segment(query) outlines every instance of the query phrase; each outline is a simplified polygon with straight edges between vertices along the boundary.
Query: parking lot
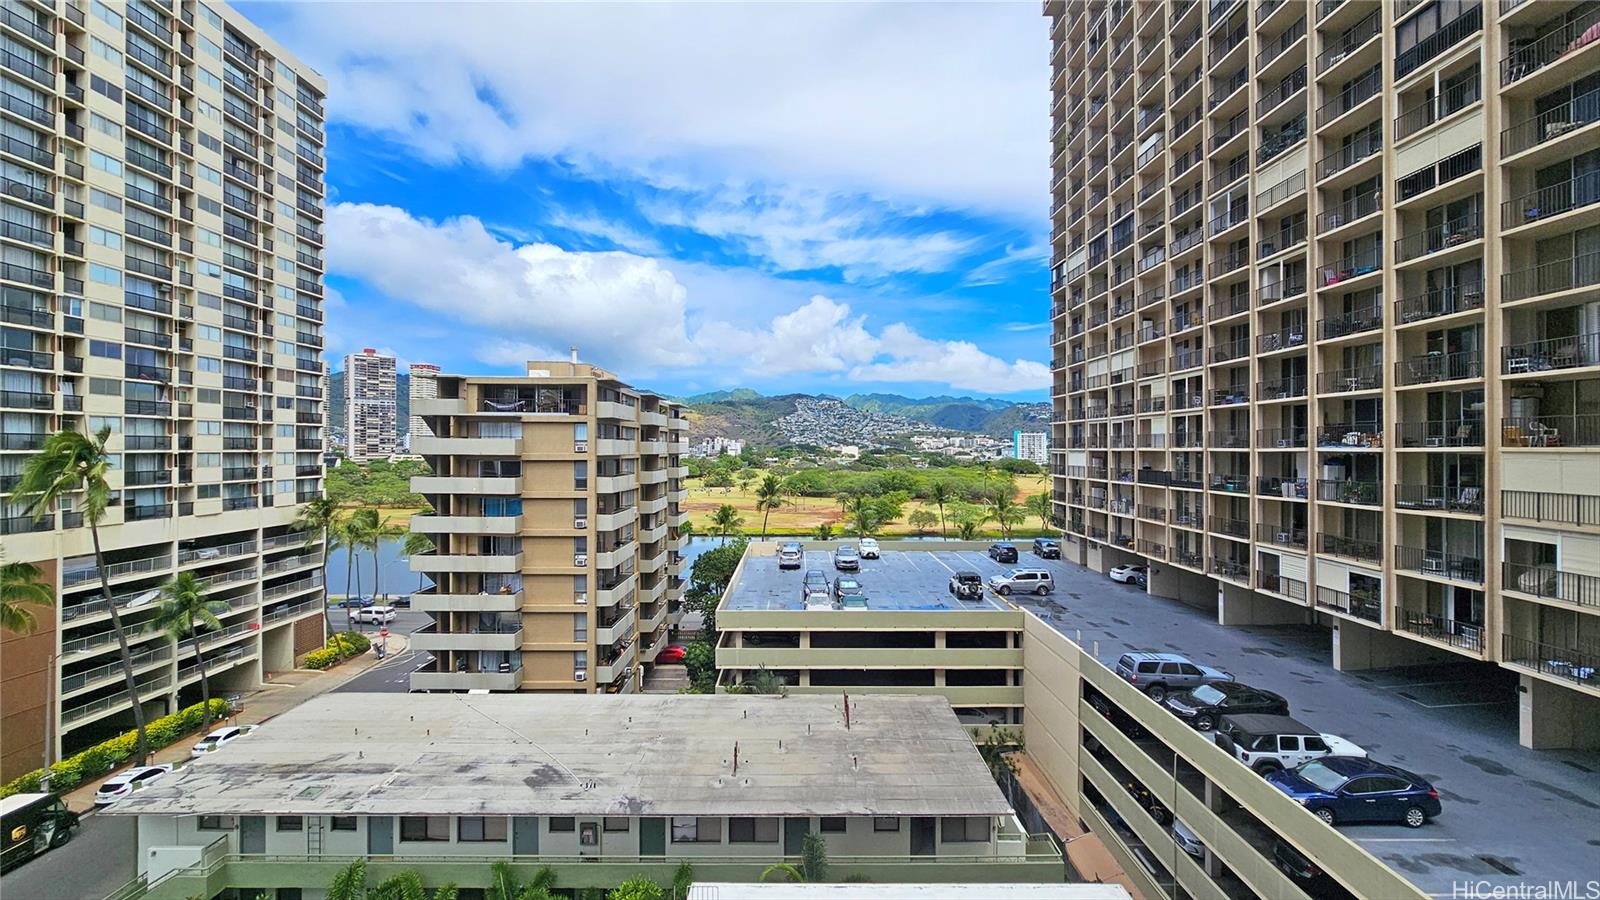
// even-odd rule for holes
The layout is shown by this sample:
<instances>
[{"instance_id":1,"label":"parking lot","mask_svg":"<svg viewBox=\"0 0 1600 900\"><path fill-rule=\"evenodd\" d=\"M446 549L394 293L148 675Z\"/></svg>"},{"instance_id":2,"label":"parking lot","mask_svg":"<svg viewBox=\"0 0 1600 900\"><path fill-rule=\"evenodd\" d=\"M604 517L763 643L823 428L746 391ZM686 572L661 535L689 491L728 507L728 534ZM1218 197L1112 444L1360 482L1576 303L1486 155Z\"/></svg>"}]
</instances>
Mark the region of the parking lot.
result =
<instances>
[{"instance_id":1,"label":"parking lot","mask_svg":"<svg viewBox=\"0 0 1600 900\"><path fill-rule=\"evenodd\" d=\"M838 576L854 576L861 582L871 610L909 610L1006 609L1000 600L987 592L981 602L959 602L948 591L949 578L957 571L977 571L985 578L1021 566L1035 566L1041 560L1023 551L1017 564L997 564L981 551L884 551L882 559L861 559L859 572L836 571L829 551L809 550L800 569L779 570L776 557L750 557L741 576L726 602L731 610L802 610L801 585L805 572L818 569L831 581Z\"/></svg>"},{"instance_id":2,"label":"parking lot","mask_svg":"<svg viewBox=\"0 0 1600 900\"><path fill-rule=\"evenodd\" d=\"M1533 751L1517 744L1516 675L1498 667L1467 661L1455 664L1343 673L1332 668L1329 630L1310 626L1219 626L1213 608L1150 597L1142 590L1069 563L1042 562L1024 553L1023 564L1048 566L1055 575L1058 590L1049 598L1014 597L1015 603L1036 612L1110 667L1121 653L1135 649L1183 653L1201 663L1226 669L1243 682L1280 693L1291 703L1291 714L1316 729L1341 735L1368 750L1374 758L1413 771L1430 781L1441 793L1444 814L1419 830L1387 825L1341 826L1340 831L1432 894L1450 896L1453 886L1469 881L1503 885L1572 881L1581 886L1600 876L1600 753L1589 751Z\"/></svg>"}]
</instances>

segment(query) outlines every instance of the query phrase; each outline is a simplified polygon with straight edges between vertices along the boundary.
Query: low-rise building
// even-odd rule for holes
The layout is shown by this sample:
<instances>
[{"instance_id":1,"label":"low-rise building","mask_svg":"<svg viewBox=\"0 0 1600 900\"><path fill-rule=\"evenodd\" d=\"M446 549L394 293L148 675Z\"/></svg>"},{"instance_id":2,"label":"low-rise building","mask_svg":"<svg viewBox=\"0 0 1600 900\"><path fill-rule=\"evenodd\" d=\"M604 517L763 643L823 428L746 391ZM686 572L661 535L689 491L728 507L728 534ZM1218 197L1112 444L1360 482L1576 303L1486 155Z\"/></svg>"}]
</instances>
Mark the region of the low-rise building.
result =
<instances>
[{"instance_id":1,"label":"low-rise building","mask_svg":"<svg viewBox=\"0 0 1600 900\"><path fill-rule=\"evenodd\" d=\"M650 695L408 695L339 693L322 696L271 721L249 736L108 809L109 814L138 816L139 897L212 897L227 891L291 889L316 898L351 859L364 858L375 881L409 868L428 886L487 887L491 862L507 860L525 876L548 864L564 888L609 887L637 874L667 882L681 860L707 880L754 881L772 863L799 856L807 834L821 835L836 879L858 874L877 882L1060 881L1064 870L1054 842L1026 835L964 729L939 697L822 697Z\"/></svg>"}]
</instances>

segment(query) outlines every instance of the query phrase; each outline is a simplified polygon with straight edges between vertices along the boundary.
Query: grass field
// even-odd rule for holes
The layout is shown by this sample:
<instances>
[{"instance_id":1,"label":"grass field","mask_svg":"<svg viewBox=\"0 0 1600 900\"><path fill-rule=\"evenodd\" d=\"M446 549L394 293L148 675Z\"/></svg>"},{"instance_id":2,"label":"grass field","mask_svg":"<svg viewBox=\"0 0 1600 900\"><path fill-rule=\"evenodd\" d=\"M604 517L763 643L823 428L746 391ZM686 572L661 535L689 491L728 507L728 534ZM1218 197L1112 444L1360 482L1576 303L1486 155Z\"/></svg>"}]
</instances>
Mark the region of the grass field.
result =
<instances>
[{"instance_id":1,"label":"grass field","mask_svg":"<svg viewBox=\"0 0 1600 900\"><path fill-rule=\"evenodd\" d=\"M754 489L744 490L735 485L730 489L705 487L698 478L686 481L687 499L684 505L697 534L712 534L711 516L721 504L732 504L744 520L742 531L747 534L760 534L763 514L757 511ZM773 511L768 518L767 534L794 535L810 534L819 524L832 523L836 534L845 531L846 517L834 499L825 497L790 497L782 508ZM938 515L936 505L914 500L905 505L902 517L886 525L879 534L886 537L918 535L907 523L908 516L922 508ZM1028 496L1050 491L1049 476L1040 475L1015 476L1015 499L1021 504ZM1014 532L1014 536L1039 534L1040 523L1037 517L1029 515ZM997 536L998 528L987 522L984 536ZM950 522L950 532L954 534L954 524Z\"/></svg>"}]
</instances>

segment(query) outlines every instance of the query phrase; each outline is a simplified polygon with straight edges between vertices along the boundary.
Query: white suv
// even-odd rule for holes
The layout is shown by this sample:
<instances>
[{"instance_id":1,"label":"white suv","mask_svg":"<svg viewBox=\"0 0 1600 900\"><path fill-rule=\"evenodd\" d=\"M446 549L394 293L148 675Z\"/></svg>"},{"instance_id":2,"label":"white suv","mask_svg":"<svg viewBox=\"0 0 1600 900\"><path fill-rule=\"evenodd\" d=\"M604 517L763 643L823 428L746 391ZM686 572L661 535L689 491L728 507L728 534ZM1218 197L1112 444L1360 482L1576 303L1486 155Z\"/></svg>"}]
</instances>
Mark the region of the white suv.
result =
<instances>
[{"instance_id":1,"label":"white suv","mask_svg":"<svg viewBox=\"0 0 1600 900\"><path fill-rule=\"evenodd\" d=\"M857 548L861 559L871 559L875 560L880 559L880 549L877 540L873 538L861 538L857 543Z\"/></svg>"},{"instance_id":2,"label":"white suv","mask_svg":"<svg viewBox=\"0 0 1600 900\"><path fill-rule=\"evenodd\" d=\"M991 576L989 583L994 590L1003 595L1009 594L1014 591L1042 595L1052 592L1054 588L1053 577L1048 570L1032 568L1017 568L1003 574Z\"/></svg>"},{"instance_id":3,"label":"white suv","mask_svg":"<svg viewBox=\"0 0 1600 900\"><path fill-rule=\"evenodd\" d=\"M1367 751L1337 735L1320 733L1287 716L1245 714L1224 716L1217 728L1214 740L1222 749L1262 775L1285 769L1290 769L1315 759L1328 756L1351 757L1367 757Z\"/></svg>"}]
</instances>

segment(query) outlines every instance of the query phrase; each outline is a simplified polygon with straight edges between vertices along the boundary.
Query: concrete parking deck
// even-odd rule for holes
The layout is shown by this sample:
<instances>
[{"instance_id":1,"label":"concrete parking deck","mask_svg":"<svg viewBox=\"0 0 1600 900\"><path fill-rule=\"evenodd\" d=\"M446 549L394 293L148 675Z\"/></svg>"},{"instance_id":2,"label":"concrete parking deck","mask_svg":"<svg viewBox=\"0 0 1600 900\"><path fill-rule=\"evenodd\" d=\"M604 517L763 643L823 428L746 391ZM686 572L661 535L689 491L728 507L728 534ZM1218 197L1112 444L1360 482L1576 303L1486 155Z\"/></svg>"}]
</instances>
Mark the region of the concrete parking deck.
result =
<instances>
[{"instance_id":1,"label":"concrete parking deck","mask_svg":"<svg viewBox=\"0 0 1600 900\"><path fill-rule=\"evenodd\" d=\"M883 550L881 559L862 559L859 572L835 570L830 551L807 550L801 569L780 570L775 555L747 557L740 579L724 602L724 608L736 611L802 610L801 589L803 575L810 570L821 570L831 583L836 576L855 577L863 586L870 611L957 611L961 610L1000 611L1011 607L987 592L981 601L957 601L948 591L949 578L955 571L974 570L987 577L1020 566L1032 566L1041 561L1024 552L1016 565L995 564L984 552L967 550Z\"/></svg>"}]
</instances>

